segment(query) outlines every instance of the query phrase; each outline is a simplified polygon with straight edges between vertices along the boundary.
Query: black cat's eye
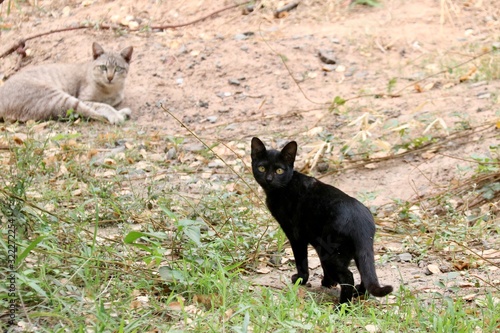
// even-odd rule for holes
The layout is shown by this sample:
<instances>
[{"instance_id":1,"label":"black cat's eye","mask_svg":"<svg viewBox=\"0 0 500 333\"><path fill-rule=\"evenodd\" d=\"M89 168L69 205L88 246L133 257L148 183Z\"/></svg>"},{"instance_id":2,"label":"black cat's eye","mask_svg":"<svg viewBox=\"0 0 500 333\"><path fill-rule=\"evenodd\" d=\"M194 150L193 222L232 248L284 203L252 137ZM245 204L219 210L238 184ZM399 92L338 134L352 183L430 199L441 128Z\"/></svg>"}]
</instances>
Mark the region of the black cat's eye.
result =
<instances>
[{"instance_id":1,"label":"black cat's eye","mask_svg":"<svg viewBox=\"0 0 500 333\"><path fill-rule=\"evenodd\" d=\"M263 166L259 166L258 169L258 171L263 172L267 171L265 170L267 169Z\"/></svg>"},{"instance_id":2,"label":"black cat's eye","mask_svg":"<svg viewBox=\"0 0 500 333\"><path fill-rule=\"evenodd\" d=\"M277 168L276 171L277 174L280 175L284 173L284 169L280 168Z\"/></svg>"}]
</instances>

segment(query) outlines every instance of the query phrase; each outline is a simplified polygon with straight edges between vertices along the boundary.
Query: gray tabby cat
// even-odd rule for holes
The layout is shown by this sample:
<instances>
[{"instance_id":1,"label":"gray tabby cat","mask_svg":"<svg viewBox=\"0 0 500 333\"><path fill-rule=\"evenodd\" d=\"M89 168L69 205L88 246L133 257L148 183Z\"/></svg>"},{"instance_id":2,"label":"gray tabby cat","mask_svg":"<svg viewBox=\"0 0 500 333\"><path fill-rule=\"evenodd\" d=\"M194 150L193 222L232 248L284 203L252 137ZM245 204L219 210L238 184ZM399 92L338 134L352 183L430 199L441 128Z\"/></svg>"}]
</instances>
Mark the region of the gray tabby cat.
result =
<instances>
[{"instance_id":1,"label":"gray tabby cat","mask_svg":"<svg viewBox=\"0 0 500 333\"><path fill-rule=\"evenodd\" d=\"M68 110L72 110L83 117L107 121L112 124L117 124L126 120L132 112L128 107L117 111L114 107L122 101L124 96L124 86L133 50L131 46L123 49L119 53L113 52L105 52L101 46L94 42L92 46L93 56L93 61L81 64L53 64L30 67L14 75L0 87L0 120L24 122L28 120L42 120L55 119L66 116Z\"/></svg>"}]
</instances>

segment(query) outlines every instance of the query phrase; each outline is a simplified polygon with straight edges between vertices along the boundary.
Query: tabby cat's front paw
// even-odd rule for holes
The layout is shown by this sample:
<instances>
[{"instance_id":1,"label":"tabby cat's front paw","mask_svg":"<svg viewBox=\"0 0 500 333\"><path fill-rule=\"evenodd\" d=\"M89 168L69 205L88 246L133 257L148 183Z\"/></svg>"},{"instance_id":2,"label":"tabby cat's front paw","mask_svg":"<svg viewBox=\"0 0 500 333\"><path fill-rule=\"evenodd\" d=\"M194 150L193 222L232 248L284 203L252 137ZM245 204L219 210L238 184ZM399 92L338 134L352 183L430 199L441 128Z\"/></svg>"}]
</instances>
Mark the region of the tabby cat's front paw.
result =
<instances>
[{"instance_id":1,"label":"tabby cat's front paw","mask_svg":"<svg viewBox=\"0 0 500 333\"><path fill-rule=\"evenodd\" d=\"M127 115L122 113L118 111L119 112L114 112L110 114L106 115L106 117L110 124L111 124L115 125L123 123L127 118Z\"/></svg>"},{"instance_id":2,"label":"tabby cat's front paw","mask_svg":"<svg viewBox=\"0 0 500 333\"><path fill-rule=\"evenodd\" d=\"M293 284L295 284L300 277L302 280L300 282L301 285L305 285L306 284L308 280L309 274L293 274L291 278Z\"/></svg>"},{"instance_id":3,"label":"tabby cat's front paw","mask_svg":"<svg viewBox=\"0 0 500 333\"><path fill-rule=\"evenodd\" d=\"M118 111L119 113L124 115L125 117L125 119L130 119L131 114L132 112L130 108L124 108Z\"/></svg>"}]
</instances>

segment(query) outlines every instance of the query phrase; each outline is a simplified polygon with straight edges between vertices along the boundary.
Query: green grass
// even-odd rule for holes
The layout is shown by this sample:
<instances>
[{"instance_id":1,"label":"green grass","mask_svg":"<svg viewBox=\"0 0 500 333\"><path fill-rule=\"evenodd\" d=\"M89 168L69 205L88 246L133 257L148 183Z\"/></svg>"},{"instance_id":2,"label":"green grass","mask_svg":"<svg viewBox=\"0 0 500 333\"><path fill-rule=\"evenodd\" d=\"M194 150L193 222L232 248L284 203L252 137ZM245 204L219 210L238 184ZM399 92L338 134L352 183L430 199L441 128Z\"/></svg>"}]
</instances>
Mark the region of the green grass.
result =
<instances>
[{"instance_id":1,"label":"green grass","mask_svg":"<svg viewBox=\"0 0 500 333\"><path fill-rule=\"evenodd\" d=\"M4 222L8 216L15 216L17 237L16 296L8 298L5 284L0 285L1 307L6 308L9 298L18 303L17 321L29 332L152 332L156 329L162 332L363 332L371 330L382 332L495 332L500 322L499 288L479 281L475 297L469 299L456 287L445 287L445 280L431 292L413 290L403 285L388 298L381 300L372 298L335 311L336 298L327 293L291 285L288 281L291 270L284 271L285 282L269 286L251 282L255 268L273 254L281 254L288 245L283 234L269 215L257 193L255 185L241 160L233 159L232 166L243 171L236 175L227 168L214 172L205 166L216 157L208 149L194 154L188 161L205 160L203 165L148 159L153 155L174 146L182 153L182 140L145 134L132 127L121 133L98 135L99 125L89 128L88 124L52 123L47 131L58 135L39 134L33 125L15 126L1 135L11 148L0 152L0 163L2 170L0 201ZM452 244L493 237L499 231L487 223L488 219L469 227L465 214L450 207L443 216L416 216L405 201L398 205L399 230L413 237L404 244L408 251L421 254L420 261ZM107 156L114 162L94 164L95 158L112 150L116 142L132 136L138 142L130 141L124 152ZM497 156L488 152L489 160L476 158L483 167L473 170L476 175L490 175L498 172L490 162ZM2 228L1 248L7 249L7 228ZM435 197L436 204L446 205L450 197ZM25 132L27 137L16 142L13 138L19 132ZM2 276L9 274L5 265L1 265ZM387 253L382 260L392 262L391 254ZM200 177L203 172L212 174L206 178Z\"/></svg>"}]
</instances>

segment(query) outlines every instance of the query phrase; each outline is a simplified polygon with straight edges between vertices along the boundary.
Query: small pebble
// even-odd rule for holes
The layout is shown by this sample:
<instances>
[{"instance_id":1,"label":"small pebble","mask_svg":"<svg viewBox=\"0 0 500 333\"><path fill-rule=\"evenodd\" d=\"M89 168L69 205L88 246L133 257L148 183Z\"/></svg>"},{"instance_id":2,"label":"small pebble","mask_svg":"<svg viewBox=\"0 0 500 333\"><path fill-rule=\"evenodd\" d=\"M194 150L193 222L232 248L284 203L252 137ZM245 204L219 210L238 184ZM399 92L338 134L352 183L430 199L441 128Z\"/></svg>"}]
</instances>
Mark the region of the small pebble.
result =
<instances>
[{"instance_id":1,"label":"small pebble","mask_svg":"<svg viewBox=\"0 0 500 333\"><path fill-rule=\"evenodd\" d=\"M176 51L177 55L187 54L188 53L187 49L185 45L181 45L177 51L177 53Z\"/></svg>"},{"instance_id":2,"label":"small pebble","mask_svg":"<svg viewBox=\"0 0 500 333\"><path fill-rule=\"evenodd\" d=\"M282 257L279 253L275 253L270 255L270 261L273 265L277 266L281 265L281 261Z\"/></svg>"},{"instance_id":3,"label":"small pebble","mask_svg":"<svg viewBox=\"0 0 500 333\"><path fill-rule=\"evenodd\" d=\"M434 264L431 264L427 265L425 273L427 275L436 275L441 273L439 266Z\"/></svg>"},{"instance_id":4,"label":"small pebble","mask_svg":"<svg viewBox=\"0 0 500 333\"><path fill-rule=\"evenodd\" d=\"M335 53L331 50L320 50L318 53L318 55L321 61L327 64L336 64L336 60L334 54Z\"/></svg>"},{"instance_id":5,"label":"small pebble","mask_svg":"<svg viewBox=\"0 0 500 333\"><path fill-rule=\"evenodd\" d=\"M326 172L329 168L329 164L325 162L320 162L317 164L317 168L318 172L322 173Z\"/></svg>"},{"instance_id":6,"label":"small pebble","mask_svg":"<svg viewBox=\"0 0 500 333\"><path fill-rule=\"evenodd\" d=\"M208 118L207 116L207 121L209 121L211 123L215 123L217 121L218 117L219 116L209 116Z\"/></svg>"},{"instance_id":7,"label":"small pebble","mask_svg":"<svg viewBox=\"0 0 500 333\"><path fill-rule=\"evenodd\" d=\"M236 40L245 40L254 35L256 33L252 32L243 32L245 33L240 33L235 35L234 38Z\"/></svg>"},{"instance_id":8,"label":"small pebble","mask_svg":"<svg viewBox=\"0 0 500 333\"><path fill-rule=\"evenodd\" d=\"M216 94L217 96L221 98L230 97L231 95L231 93L229 92L220 92Z\"/></svg>"},{"instance_id":9,"label":"small pebble","mask_svg":"<svg viewBox=\"0 0 500 333\"><path fill-rule=\"evenodd\" d=\"M330 72L334 71L337 67L337 65L327 65L329 64L322 66L322 70L325 72Z\"/></svg>"},{"instance_id":10,"label":"small pebble","mask_svg":"<svg viewBox=\"0 0 500 333\"><path fill-rule=\"evenodd\" d=\"M224 162L220 161L222 160L217 159L217 160L212 161L208 163L208 167L211 168L221 168L225 166Z\"/></svg>"},{"instance_id":11,"label":"small pebble","mask_svg":"<svg viewBox=\"0 0 500 333\"><path fill-rule=\"evenodd\" d=\"M470 84L470 88L474 88L479 87L485 85L489 84L488 83L487 81L478 81L480 82L476 82L472 84Z\"/></svg>"},{"instance_id":12,"label":"small pebble","mask_svg":"<svg viewBox=\"0 0 500 333\"><path fill-rule=\"evenodd\" d=\"M176 159L177 153L175 147L173 147L169 149L166 156L168 160L172 160Z\"/></svg>"},{"instance_id":13,"label":"small pebble","mask_svg":"<svg viewBox=\"0 0 500 333\"><path fill-rule=\"evenodd\" d=\"M399 261L406 262L410 262L412 259L412 255L409 253L401 253L403 254L399 254L398 257Z\"/></svg>"},{"instance_id":14,"label":"small pebble","mask_svg":"<svg viewBox=\"0 0 500 333\"><path fill-rule=\"evenodd\" d=\"M205 149L205 147L203 144L199 143L190 143L192 144L187 143L189 144L184 144L182 147L183 150L186 151L194 152L201 151Z\"/></svg>"},{"instance_id":15,"label":"small pebble","mask_svg":"<svg viewBox=\"0 0 500 333\"><path fill-rule=\"evenodd\" d=\"M198 104L200 107L207 108L209 107L209 102L201 100L199 100Z\"/></svg>"},{"instance_id":16,"label":"small pebble","mask_svg":"<svg viewBox=\"0 0 500 333\"><path fill-rule=\"evenodd\" d=\"M341 65L340 65L334 70L337 72L345 72L346 68L345 66Z\"/></svg>"}]
</instances>

